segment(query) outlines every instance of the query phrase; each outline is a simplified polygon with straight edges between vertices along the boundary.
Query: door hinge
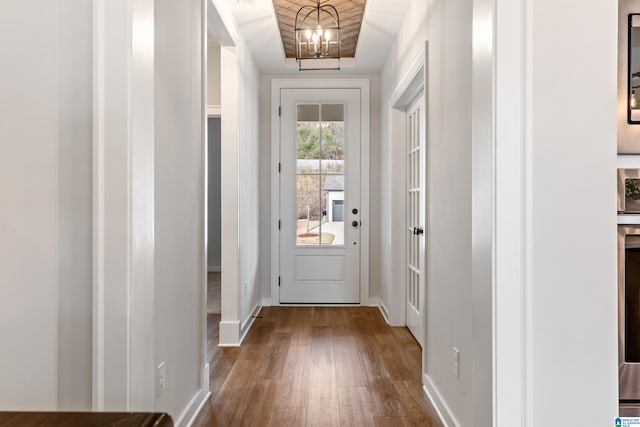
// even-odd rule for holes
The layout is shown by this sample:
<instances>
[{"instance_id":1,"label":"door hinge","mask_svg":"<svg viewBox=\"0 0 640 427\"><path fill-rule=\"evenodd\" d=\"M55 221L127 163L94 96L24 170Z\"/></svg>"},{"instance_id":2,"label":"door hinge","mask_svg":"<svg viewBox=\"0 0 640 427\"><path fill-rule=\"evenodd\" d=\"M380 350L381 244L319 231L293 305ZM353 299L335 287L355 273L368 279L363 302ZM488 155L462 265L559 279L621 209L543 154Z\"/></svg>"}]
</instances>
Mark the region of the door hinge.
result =
<instances>
[{"instance_id":1,"label":"door hinge","mask_svg":"<svg viewBox=\"0 0 640 427\"><path fill-rule=\"evenodd\" d=\"M281 220L279 220L278 223L278 228L280 231L281 227Z\"/></svg>"},{"instance_id":2,"label":"door hinge","mask_svg":"<svg viewBox=\"0 0 640 427\"><path fill-rule=\"evenodd\" d=\"M280 118L281 115L281 106L279 106L278 109L278 114Z\"/></svg>"},{"instance_id":3,"label":"door hinge","mask_svg":"<svg viewBox=\"0 0 640 427\"><path fill-rule=\"evenodd\" d=\"M280 288L281 284L281 278L279 275L278 281L278 285Z\"/></svg>"}]
</instances>

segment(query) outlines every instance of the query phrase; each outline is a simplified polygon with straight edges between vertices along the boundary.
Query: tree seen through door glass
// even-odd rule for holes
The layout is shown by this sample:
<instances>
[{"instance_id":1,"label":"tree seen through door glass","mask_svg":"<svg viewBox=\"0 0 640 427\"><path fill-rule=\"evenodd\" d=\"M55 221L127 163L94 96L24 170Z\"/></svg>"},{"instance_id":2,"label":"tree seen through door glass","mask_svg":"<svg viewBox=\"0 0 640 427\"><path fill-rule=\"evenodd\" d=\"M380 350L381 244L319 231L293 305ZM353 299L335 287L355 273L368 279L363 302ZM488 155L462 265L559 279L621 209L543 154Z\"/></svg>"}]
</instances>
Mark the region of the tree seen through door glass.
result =
<instances>
[{"instance_id":1,"label":"tree seen through door glass","mask_svg":"<svg viewBox=\"0 0 640 427\"><path fill-rule=\"evenodd\" d=\"M298 104L297 109L297 150L296 179L297 205L296 244L308 246L331 245L344 245L345 223L344 213L345 199L344 195L345 171L344 163L345 157L344 104Z\"/></svg>"}]
</instances>

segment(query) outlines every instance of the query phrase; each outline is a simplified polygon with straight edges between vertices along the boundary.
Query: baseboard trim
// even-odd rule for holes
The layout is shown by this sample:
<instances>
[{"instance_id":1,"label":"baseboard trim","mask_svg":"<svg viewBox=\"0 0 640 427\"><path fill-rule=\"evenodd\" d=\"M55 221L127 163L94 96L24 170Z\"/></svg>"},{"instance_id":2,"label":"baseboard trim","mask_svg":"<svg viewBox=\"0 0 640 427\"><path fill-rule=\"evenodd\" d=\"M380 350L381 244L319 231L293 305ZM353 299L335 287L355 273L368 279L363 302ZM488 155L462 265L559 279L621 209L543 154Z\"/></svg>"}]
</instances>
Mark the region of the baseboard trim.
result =
<instances>
[{"instance_id":1,"label":"baseboard trim","mask_svg":"<svg viewBox=\"0 0 640 427\"><path fill-rule=\"evenodd\" d=\"M210 383L209 379L210 375L210 365L209 363L205 363L205 365L202 371L201 376L201 387L206 390L210 390Z\"/></svg>"},{"instance_id":2,"label":"baseboard trim","mask_svg":"<svg viewBox=\"0 0 640 427\"><path fill-rule=\"evenodd\" d=\"M390 324L389 319L389 314L388 310L383 301L379 298L371 298L371 305L374 306L378 307L378 308L387 324Z\"/></svg>"},{"instance_id":3,"label":"baseboard trim","mask_svg":"<svg viewBox=\"0 0 640 427\"><path fill-rule=\"evenodd\" d=\"M261 303L257 303L247 318L242 321L221 321L219 324L219 347L239 347L249 330L262 307Z\"/></svg>"},{"instance_id":4,"label":"baseboard trim","mask_svg":"<svg viewBox=\"0 0 640 427\"><path fill-rule=\"evenodd\" d=\"M240 344L240 321L221 321L219 324L219 347L238 347Z\"/></svg>"},{"instance_id":5,"label":"baseboard trim","mask_svg":"<svg viewBox=\"0 0 640 427\"><path fill-rule=\"evenodd\" d=\"M449 408L438 392L436 388L428 376L423 372L423 388L428 398L435 410L440 420L444 425L446 427L459 427L459 424Z\"/></svg>"},{"instance_id":6,"label":"baseboard trim","mask_svg":"<svg viewBox=\"0 0 640 427\"><path fill-rule=\"evenodd\" d=\"M239 344L241 344L253 323L254 323L256 317L262 308L262 306L259 302L253 309L250 314L248 318L244 321L240 331L240 339Z\"/></svg>"},{"instance_id":7,"label":"baseboard trim","mask_svg":"<svg viewBox=\"0 0 640 427\"><path fill-rule=\"evenodd\" d=\"M221 266L208 266L207 269L208 272L221 272Z\"/></svg>"},{"instance_id":8,"label":"baseboard trim","mask_svg":"<svg viewBox=\"0 0 640 427\"><path fill-rule=\"evenodd\" d=\"M198 415L209 398L211 394L209 390L203 388L195 394L186 408L183 412L177 419L174 425L177 427L191 427Z\"/></svg>"}]
</instances>

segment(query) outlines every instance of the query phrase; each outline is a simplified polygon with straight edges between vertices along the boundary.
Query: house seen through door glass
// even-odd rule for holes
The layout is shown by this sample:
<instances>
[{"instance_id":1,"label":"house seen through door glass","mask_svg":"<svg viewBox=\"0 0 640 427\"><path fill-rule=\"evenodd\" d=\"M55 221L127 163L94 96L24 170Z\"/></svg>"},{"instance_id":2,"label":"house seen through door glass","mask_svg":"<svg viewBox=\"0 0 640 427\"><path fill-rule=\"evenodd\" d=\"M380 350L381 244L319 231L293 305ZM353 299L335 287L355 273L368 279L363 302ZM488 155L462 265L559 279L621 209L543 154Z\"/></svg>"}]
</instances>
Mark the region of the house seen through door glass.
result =
<instances>
[{"instance_id":1,"label":"house seen through door glass","mask_svg":"<svg viewBox=\"0 0 640 427\"><path fill-rule=\"evenodd\" d=\"M296 197L297 201L296 246L343 246L345 233L345 140L344 104L298 104L296 113L297 132Z\"/></svg>"}]
</instances>

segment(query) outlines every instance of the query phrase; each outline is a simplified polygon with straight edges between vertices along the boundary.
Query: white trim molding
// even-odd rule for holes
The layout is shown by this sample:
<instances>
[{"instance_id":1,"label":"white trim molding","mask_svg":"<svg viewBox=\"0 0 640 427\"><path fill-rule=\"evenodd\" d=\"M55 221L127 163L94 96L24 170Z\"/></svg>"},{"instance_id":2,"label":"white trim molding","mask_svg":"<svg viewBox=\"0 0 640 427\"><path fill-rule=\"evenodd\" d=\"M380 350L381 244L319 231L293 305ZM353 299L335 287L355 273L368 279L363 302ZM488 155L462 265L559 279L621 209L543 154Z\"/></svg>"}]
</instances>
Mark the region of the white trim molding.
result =
<instances>
[{"instance_id":1,"label":"white trim molding","mask_svg":"<svg viewBox=\"0 0 640 427\"><path fill-rule=\"evenodd\" d=\"M241 323L238 319L234 321L221 321L219 324L219 347L236 347L240 346L241 340Z\"/></svg>"},{"instance_id":2,"label":"white trim molding","mask_svg":"<svg viewBox=\"0 0 640 427\"><path fill-rule=\"evenodd\" d=\"M192 426L201 410L211 395L208 386L207 388L203 388L196 393L180 416L176 419L175 424L176 427L188 427Z\"/></svg>"},{"instance_id":3,"label":"white trim molding","mask_svg":"<svg viewBox=\"0 0 640 427\"><path fill-rule=\"evenodd\" d=\"M207 117L210 118L221 118L222 116L222 107L219 105L208 105L207 108Z\"/></svg>"},{"instance_id":4,"label":"white trim molding","mask_svg":"<svg viewBox=\"0 0 640 427\"><path fill-rule=\"evenodd\" d=\"M532 378L526 379L527 329L526 289L531 280L529 268L532 241L529 205L532 192L530 185L531 164L529 124L526 119L530 101L529 84L526 67L530 66L529 30L531 17L524 0L481 0L474 16L474 24L483 34L474 34L474 40L485 40L485 43L474 42L474 69L485 69L483 75L474 77L474 88L491 84L492 92L474 93L474 111L486 108L492 114L483 121L490 121L494 129L484 129L484 136L474 133L474 154L490 153L491 159L483 159L492 165L492 171L484 171L485 179L474 174L473 180L490 180L492 194L484 194L493 202L491 223L474 223L474 229L492 228L491 243L492 247L491 280L492 362L493 426L532 425L527 420L527 384L533 384ZM476 297L489 290L485 284L474 285L474 308ZM484 340L488 337L473 332L477 340ZM482 241L474 241L474 247L484 246ZM490 33L495 40L485 39ZM474 210L485 208L474 205ZM472 369L484 369L477 365Z\"/></svg>"},{"instance_id":5,"label":"white trim molding","mask_svg":"<svg viewBox=\"0 0 640 427\"><path fill-rule=\"evenodd\" d=\"M93 144L93 275L93 333L92 356L93 367L92 378L92 410L97 411L104 411L105 341L105 314L104 310L105 276L105 216L105 143L105 42L105 3L100 0L93 0Z\"/></svg>"},{"instance_id":6,"label":"white trim molding","mask_svg":"<svg viewBox=\"0 0 640 427\"><path fill-rule=\"evenodd\" d=\"M426 70L428 58L428 43L426 41L397 85L391 96L388 108L390 112L390 127L395 140L404 142L400 144L394 144L391 148L392 187L405 189L406 185L406 154L404 141L406 141L406 110L419 95L424 92L424 105L422 109L426 124L428 111L427 107L428 97L426 91ZM407 263L406 244L406 232L391 233L391 276L398 279L391 286L392 291L389 296L387 318L390 325L397 326L406 326L406 267ZM426 177L428 173L428 150L429 142L428 129L425 135L424 163L425 189L424 205L426 234L425 245L425 274L420 275L422 282L421 287L426 291L421 293L426 296L428 264L428 237L430 233L427 226L431 223L429 217L429 181ZM392 230L406 230L406 191L397 191L390 204ZM426 343L426 325L423 325L423 338ZM428 305L422 304L425 309ZM426 318L426 312L423 317Z\"/></svg>"},{"instance_id":7,"label":"white trim molding","mask_svg":"<svg viewBox=\"0 0 640 427\"><path fill-rule=\"evenodd\" d=\"M353 79L273 79L271 83L271 279L271 305L275 306L280 305L279 291L280 261L280 234L278 226L280 203L280 188L279 184L280 176L278 169L280 158L280 120L279 113L281 89L360 89L361 97L361 159L367 159L361 163L360 181L361 185L361 239L360 268L360 305L369 305L369 278L370 204L370 86L369 79L355 78Z\"/></svg>"},{"instance_id":8,"label":"white trim molding","mask_svg":"<svg viewBox=\"0 0 640 427\"><path fill-rule=\"evenodd\" d=\"M251 311L247 318L242 321L221 321L219 325L219 347L239 347L246 336L262 307L262 304L257 304Z\"/></svg>"},{"instance_id":9,"label":"white trim molding","mask_svg":"<svg viewBox=\"0 0 640 427\"><path fill-rule=\"evenodd\" d=\"M389 318L389 312L386 306L382 300L383 299L372 297L369 304L370 306L378 308L386 323L390 325Z\"/></svg>"},{"instance_id":10,"label":"white trim molding","mask_svg":"<svg viewBox=\"0 0 640 427\"><path fill-rule=\"evenodd\" d=\"M438 392L435 386L427 375L423 373L423 388L429 400L436 412L441 422L447 427L456 427L460 426L453 413L444 400Z\"/></svg>"},{"instance_id":11,"label":"white trim molding","mask_svg":"<svg viewBox=\"0 0 640 427\"><path fill-rule=\"evenodd\" d=\"M240 318L241 314L239 286L240 280L240 196L239 175L240 171L239 130L241 125L240 121L239 102L238 61L237 48L228 46L221 46L221 95L222 103L225 107L225 119L221 121L221 194L221 205L225 208L221 209L221 268L224 273L221 279L221 316L219 340L221 346L238 344L240 340Z\"/></svg>"},{"instance_id":12,"label":"white trim molding","mask_svg":"<svg viewBox=\"0 0 640 427\"><path fill-rule=\"evenodd\" d=\"M249 315L242 323L240 330L240 344L243 341L258 315L262 308L262 307L258 302L251 311Z\"/></svg>"},{"instance_id":13,"label":"white trim molding","mask_svg":"<svg viewBox=\"0 0 640 427\"><path fill-rule=\"evenodd\" d=\"M93 403L93 410L153 410L154 374L148 367L153 366L154 236L154 69L154 0L128 0L120 1L94 0L94 56L93 61L94 93L94 214L94 288Z\"/></svg>"}]
</instances>

